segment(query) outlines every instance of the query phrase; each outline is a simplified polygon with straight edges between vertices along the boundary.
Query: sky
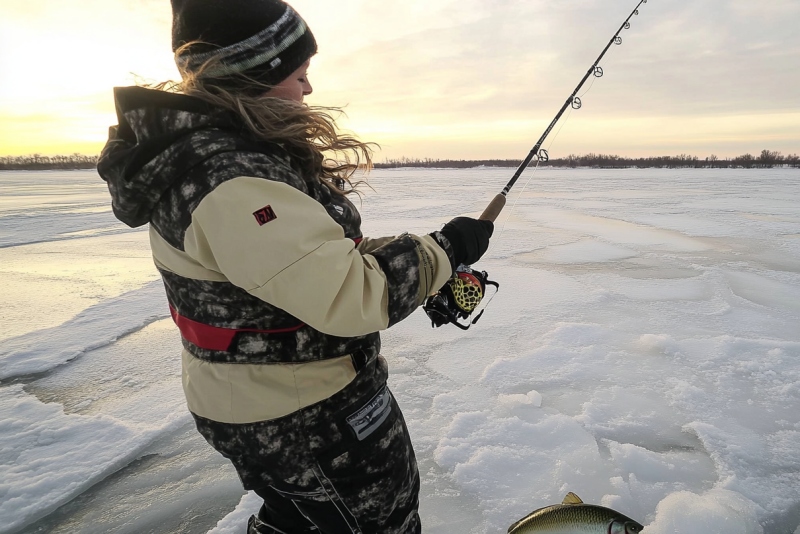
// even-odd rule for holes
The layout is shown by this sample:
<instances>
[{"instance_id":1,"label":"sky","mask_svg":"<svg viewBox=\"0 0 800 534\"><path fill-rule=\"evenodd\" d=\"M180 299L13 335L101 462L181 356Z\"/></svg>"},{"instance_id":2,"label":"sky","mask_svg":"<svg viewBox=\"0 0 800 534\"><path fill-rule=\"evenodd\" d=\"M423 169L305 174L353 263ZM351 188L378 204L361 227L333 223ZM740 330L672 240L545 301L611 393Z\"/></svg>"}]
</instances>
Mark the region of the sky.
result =
<instances>
[{"instance_id":1,"label":"sky","mask_svg":"<svg viewBox=\"0 0 800 534\"><path fill-rule=\"evenodd\" d=\"M315 92L306 101L312 105L344 107L340 126L382 146L376 158L521 159L526 155L637 2L633 0L380 0L295 0L291 3L307 21L320 45L309 74ZM795 0L773 0L767 3L748 0L650 0L622 33L622 46L612 46L601 63L605 76L589 79L581 91L583 108L565 115L545 142L552 157L593 152L627 156L690 155L730 157L767 149L800 154L800 34L791 30L800 18L800 4ZM2 0L0 7L0 155L98 153L115 118L111 87L178 78L170 45L171 9L167 0Z\"/></svg>"}]
</instances>

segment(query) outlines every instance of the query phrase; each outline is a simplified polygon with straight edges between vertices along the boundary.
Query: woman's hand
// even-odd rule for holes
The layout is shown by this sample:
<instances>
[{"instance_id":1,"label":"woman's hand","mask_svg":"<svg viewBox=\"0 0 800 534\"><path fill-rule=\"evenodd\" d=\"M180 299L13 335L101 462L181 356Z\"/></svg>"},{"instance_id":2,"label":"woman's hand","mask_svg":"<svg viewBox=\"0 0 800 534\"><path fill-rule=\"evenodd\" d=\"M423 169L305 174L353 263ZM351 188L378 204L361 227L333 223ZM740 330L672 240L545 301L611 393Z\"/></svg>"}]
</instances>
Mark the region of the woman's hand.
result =
<instances>
[{"instance_id":1,"label":"woman's hand","mask_svg":"<svg viewBox=\"0 0 800 534\"><path fill-rule=\"evenodd\" d=\"M490 220L479 220L467 217L455 217L439 231L450 243L453 253L451 260L453 269L457 268L460 264L470 265L478 261L488 248L489 240L493 233L494 225Z\"/></svg>"}]
</instances>

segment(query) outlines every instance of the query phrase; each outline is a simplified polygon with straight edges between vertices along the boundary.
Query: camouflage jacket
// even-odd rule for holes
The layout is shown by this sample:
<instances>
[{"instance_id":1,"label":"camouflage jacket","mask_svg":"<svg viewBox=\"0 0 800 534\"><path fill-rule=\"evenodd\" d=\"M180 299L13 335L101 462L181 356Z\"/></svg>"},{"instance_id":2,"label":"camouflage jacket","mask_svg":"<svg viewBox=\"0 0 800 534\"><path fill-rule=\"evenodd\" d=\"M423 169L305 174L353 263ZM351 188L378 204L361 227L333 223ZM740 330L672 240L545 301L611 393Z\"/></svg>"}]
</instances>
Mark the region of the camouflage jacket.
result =
<instances>
[{"instance_id":1,"label":"camouflage jacket","mask_svg":"<svg viewBox=\"0 0 800 534\"><path fill-rule=\"evenodd\" d=\"M410 315L430 293L442 286L450 275L447 240L439 235L371 239L361 236L360 216L354 205L313 176L304 176L281 146L256 141L235 116L192 97L131 86L114 90L119 124L112 128L98 164L98 173L107 182L116 218L134 228L148 223L154 260L164 280L169 307L183 339L184 386L190 408L197 415L234 424L277 418L337 392L354 378L358 365L353 362L353 354L376 354L380 347L379 332ZM275 394L271 407L252 408L252 400ZM239 398L221 400L234 388Z\"/></svg>"}]
</instances>

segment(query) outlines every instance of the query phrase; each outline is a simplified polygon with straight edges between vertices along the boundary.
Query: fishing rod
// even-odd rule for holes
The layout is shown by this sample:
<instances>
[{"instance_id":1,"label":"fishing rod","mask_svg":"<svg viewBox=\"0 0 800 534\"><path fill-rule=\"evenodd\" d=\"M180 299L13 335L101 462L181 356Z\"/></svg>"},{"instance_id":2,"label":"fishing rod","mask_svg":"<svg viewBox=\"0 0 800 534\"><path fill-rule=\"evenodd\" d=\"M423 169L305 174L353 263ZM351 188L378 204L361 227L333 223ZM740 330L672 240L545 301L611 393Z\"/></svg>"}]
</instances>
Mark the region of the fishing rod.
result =
<instances>
[{"instance_id":1,"label":"fishing rod","mask_svg":"<svg viewBox=\"0 0 800 534\"><path fill-rule=\"evenodd\" d=\"M478 219L494 221L505 206L507 194L517 181L525 169L535 156L541 162L549 161L549 155L545 149L539 149L567 108L580 109L583 104L577 94L589 77L593 75L598 78L603 77L603 69L598 64L612 45L622 45L622 39L619 34L624 30L630 28L630 19L639 13L638 8L648 0L641 0L625 20L581 80L575 89L562 106L554 118L518 168L510 180L499 194L497 194Z\"/></svg>"},{"instance_id":2,"label":"fishing rod","mask_svg":"<svg viewBox=\"0 0 800 534\"><path fill-rule=\"evenodd\" d=\"M485 306L470 323L460 323L459 319L468 320L483 298L487 284L493 286L498 290L499 284L488 279L488 272L474 270L470 266L460 265L446 285L435 294L426 299L423 308L435 327L450 323L464 330L476 323L483 313ZM580 98L576 96L590 76L598 78L603 77L603 70L599 63L612 45L622 45L621 31L631 28L630 19L639 14L639 7L648 0L641 0L612 37L553 119L501 192L496 195L480 216L480 220L495 221L505 206L507 195L524 171L535 157L538 163L549 161L549 155L542 145L567 108L580 109L582 105Z\"/></svg>"}]
</instances>

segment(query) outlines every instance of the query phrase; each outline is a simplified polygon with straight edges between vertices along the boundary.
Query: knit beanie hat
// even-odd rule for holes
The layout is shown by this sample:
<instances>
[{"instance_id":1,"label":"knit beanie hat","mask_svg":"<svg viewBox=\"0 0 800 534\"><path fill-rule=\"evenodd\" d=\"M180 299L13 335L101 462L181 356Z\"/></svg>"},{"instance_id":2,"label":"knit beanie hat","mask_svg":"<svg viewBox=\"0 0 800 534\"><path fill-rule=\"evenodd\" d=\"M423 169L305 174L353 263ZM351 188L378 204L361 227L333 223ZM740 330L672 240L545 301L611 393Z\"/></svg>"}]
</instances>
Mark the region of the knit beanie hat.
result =
<instances>
[{"instance_id":1,"label":"knit beanie hat","mask_svg":"<svg viewBox=\"0 0 800 534\"><path fill-rule=\"evenodd\" d=\"M184 44L199 41L180 53L175 60L181 72L195 72L209 60L215 60L214 66L202 72L201 77L223 87L234 88L244 82L244 77L251 78L268 85L276 85L285 79L317 52L317 44L311 32L302 18L288 5L280 0L171 0L173 13L172 46L174 52Z\"/></svg>"}]
</instances>

